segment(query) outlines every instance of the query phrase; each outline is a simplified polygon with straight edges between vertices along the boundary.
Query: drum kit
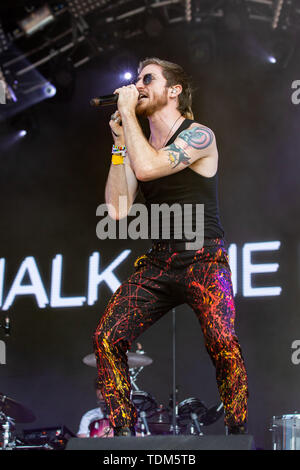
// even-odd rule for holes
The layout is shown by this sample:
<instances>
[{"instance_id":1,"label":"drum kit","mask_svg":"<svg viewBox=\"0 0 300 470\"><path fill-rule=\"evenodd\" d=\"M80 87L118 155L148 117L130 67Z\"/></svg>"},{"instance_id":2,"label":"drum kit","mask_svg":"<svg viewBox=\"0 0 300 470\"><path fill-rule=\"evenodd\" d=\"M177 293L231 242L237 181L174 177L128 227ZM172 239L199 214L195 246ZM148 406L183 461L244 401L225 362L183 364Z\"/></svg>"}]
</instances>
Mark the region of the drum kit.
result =
<instances>
[{"instance_id":1,"label":"drum kit","mask_svg":"<svg viewBox=\"0 0 300 470\"><path fill-rule=\"evenodd\" d=\"M138 344L138 348L136 352L127 352L128 363L131 383L132 387L131 398L138 412L138 420L135 428L137 436L182 434L203 436L203 428L214 423L222 416L224 411L222 403L209 408L199 399L194 397L188 398L179 403L173 403L172 395L168 406L159 405L156 400L150 393L140 390L137 384L137 377L146 366L152 364L153 360L145 354L140 344ZM108 420L108 414L101 420L93 421L90 425L90 437L113 437L113 433ZM96 367L96 358L94 354L89 354L83 358L83 363L92 367ZM105 405L103 401L104 409Z\"/></svg>"},{"instance_id":2,"label":"drum kit","mask_svg":"<svg viewBox=\"0 0 300 470\"><path fill-rule=\"evenodd\" d=\"M15 449L20 443L15 435L15 423L26 423L33 422L35 418L34 414L27 408L20 403L0 393L0 450L8 450Z\"/></svg>"},{"instance_id":3,"label":"drum kit","mask_svg":"<svg viewBox=\"0 0 300 470\"><path fill-rule=\"evenodd\" d=\"M140 344L136 353L127 352L129 370L132 389L131 398L138 412L138 420L135 428L136 436L163 435L188 435L203 436L203 428L215 423L224 413L222 403L208 408L203 401L193 396L177 403L177 390L171 395L169 406L159 405L156 400L150 393L140 390L137 384L137 377L146 366L152 364L153 360L145 354ZM5 395L0 392L0 450L63 450L71 437L75 437L74 433L70 432L65 426L61 426L24 431L24 438L19 438L16 434L15 423L32 423L36 418L32 411L20 403ZM300 450L300 413L294 413L281 416L274 416L269 430L272 432L272 450ZM105 402L100 400L99 405L104 415L103 419L92 421L89 426L90 437L94 438L105 437L114 437L113 430L110 424ZM89 354L83 358L83 363L92 367L96 367L96 358L94 354Z\"/></svg>"},{"instance_id":4,"label":"drum kit","mask_svg":"<svg viewBox=\"0 0 300 470\"><path fill-rule=\"evenodd\" d=\"M63 450L68 440L75 435L64 426L60 426L50 428L32 429L23 431L24 436L20 438L16 434L16 423L32 423L36 418L32 411L20 403L0 393L0 450Z\"/></svg>"},{"instance_id":5,"label":"drum kit","mask_svg":"<svg viewBox=\"0 0 300 470\"><path fill-rule=\"evenodd\" d=\"M150 393L140 390L137 384L137 379L142 370L154 361L144 353L139 343L138 351L127 353L130 378L132 387L131 398L138 412L138 420L136 426L136 436L161 435L176 434L203 435L203 428L217 421L223 414L223 404L209 408L198 398L189 398L179 403L173 401L172 395L168 406L159 405L156 400ZM55 428L44 428L24 431L23 439L16 435L16 423L32 423L36 418L32 411L22 404L0 392L0 450L59 450L64 448L69 438L75 435L64 426L59 426ZM99 405L104 413L104 418L90 423L90 437L113 437L113 432L107 414L105 402L100 402ZM96 367L96 359L94 354L89 354L83 358L83 363L92 367Z\"/></svg>"}]
</instances>

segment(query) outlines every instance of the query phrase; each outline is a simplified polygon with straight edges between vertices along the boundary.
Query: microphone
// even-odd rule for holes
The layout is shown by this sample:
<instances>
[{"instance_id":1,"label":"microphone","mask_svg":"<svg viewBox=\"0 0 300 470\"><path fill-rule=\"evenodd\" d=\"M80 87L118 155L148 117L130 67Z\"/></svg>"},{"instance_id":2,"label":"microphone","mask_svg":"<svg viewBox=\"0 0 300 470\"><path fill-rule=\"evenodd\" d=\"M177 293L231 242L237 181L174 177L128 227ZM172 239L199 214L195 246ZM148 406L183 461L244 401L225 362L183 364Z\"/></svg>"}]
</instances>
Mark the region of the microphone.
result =
<instances>
[{"instance_id":1,"label":"microphone","mask_svg":"<svg viewBox=\"0 0 300 470\"><path fill-rule=\"evenodd\" d=\"M111 95L106 95L98 97L91 99L90 104L92 106L96 107L101 106L112 105L117 103L118 99L118 94L109 94Z\"/></svg>"}]
</instances>

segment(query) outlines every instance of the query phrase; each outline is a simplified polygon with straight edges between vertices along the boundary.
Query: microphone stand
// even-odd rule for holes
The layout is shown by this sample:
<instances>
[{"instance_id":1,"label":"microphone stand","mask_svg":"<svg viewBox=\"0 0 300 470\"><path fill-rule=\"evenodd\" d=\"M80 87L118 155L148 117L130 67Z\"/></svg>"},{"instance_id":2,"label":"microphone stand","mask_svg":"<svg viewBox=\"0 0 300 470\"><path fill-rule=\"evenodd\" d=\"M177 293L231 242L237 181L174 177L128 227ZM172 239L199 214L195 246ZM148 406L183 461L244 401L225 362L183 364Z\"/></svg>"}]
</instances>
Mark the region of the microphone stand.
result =
<instances>
[{"instance_id":1,"label":"microphone stand","mask_svg":"<svg viewBox=\"0 0 300 470\"><path fill-rule=\"evenodd\" d=\"M173 308L172 311L172 322L173 326L172 330L173 336L172 340L173 352L173 435L177 435L177 413L178 409L177 400L176 379L176 321L175 308Z\"/></svg>"}]
</instances>

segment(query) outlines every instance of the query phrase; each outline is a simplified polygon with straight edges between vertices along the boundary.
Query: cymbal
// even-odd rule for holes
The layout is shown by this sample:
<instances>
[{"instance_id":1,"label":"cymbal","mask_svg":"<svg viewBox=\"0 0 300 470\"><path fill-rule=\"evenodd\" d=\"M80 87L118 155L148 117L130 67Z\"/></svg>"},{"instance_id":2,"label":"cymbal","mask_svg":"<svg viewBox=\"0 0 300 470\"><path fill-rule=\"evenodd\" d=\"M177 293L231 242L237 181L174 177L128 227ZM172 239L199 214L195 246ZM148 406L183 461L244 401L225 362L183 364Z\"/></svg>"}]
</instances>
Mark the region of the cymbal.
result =
<instances>
[{"instance_id":1,"label":"cymbal","mask_svg":"<svg viewBox=\"0 0 300 470\"><path fill-rule=\"evenodd\" d=\"M127 352L128 362L128 364L129 368L133 368L142 367L149 365L154 361L149 357L143 354L130 352ZM83 358L83 363L87 365L93 367L97 367L95 353L94 355L93 353L88 355Z\"/></svg>"},{"instance_id":2,"label":"cymbal","mask_svg":"<svg viewBox=\"0 0 300 470\"><path fill-rule=\"evenodd\" d=\"M129 368L143 367L151 364L153 361L150 357L140 353L127 352L129 353L127 353Z\"/></svg>"},{"instance_id":3,"label":"cymbal","mask_svg":"<svg viewBox=\"0 0 300 470\"><path fill-rule=\"evenodd\" d=\"M83 359L83 363L89 366L93 367L97 367L96 359L95 354L90 354L86 356Z\"/></svg>"},{"instance_id":4,"label":"cymbal","mask_svg":"<svg viewBox=\"0 0 300 470\"><path fill-rule=\"evenodd\" d=\"M32 411L27 408L20 403L0 393L0 412L14 420L19 423L29 423L35 421L36 418Z\"/></svg>"}]
</instances>

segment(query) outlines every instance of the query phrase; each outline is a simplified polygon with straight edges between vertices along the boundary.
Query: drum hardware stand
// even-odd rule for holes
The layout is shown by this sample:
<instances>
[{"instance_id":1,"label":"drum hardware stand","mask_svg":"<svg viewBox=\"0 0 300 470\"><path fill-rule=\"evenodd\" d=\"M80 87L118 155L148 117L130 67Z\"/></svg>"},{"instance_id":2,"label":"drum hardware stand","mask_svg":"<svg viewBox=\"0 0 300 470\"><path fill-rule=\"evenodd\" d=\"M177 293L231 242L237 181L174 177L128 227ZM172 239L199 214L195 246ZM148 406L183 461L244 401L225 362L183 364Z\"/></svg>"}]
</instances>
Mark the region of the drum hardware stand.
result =
<instances>
[{"instance_id":1,"label":"drum hardware stand","mask_svg":"<svg viewBox=\"0 0 300 470\"><path fill-rule=\"evenodd\" d=\"M136 381L138 376L143 369L144 368L142 365L141 367L137 369L133 368L129 369L130 377L131 384L133 388L137 391L140 391L139 387L137 386Z\"/></svg>"},{"instance_id":2,"label":"drum hardware stand","mask_svg":"<svg viewBox=\"0 0 300 470\"><path fill-rule=\"evenodd\" d=\"M273 423L271 428L269 428L269 431L273 433L272 436L272 446L273 450L277 450L277 445L275 435L275 431L278 427L279 426ZM273 416L273 421L275 420L275 416Z\"/></svg>"},{"instance_id":3,"label":"drum hardware stand","mask_svg":"<svg viewBox=\"0 0 300 470\"><path fill-rule=\"evenodd\" d=\"M146 412L145 411L141 411L139 414L142 421L141 429L142 431L142 436L147 435L151 435L151 432L149 430L148 424L146 416ZM146 433L144 432L145 430L146 432Z\"/></svg>"},{"instance_id":4,"label":"drum hardware stand","mask_svg":"<svg viewBox=\"0 0 300 470\"><path fill-rule=\"evenodd\" d=\"M201 428L202 424L201 422L200 424L197 415L197 414L192 412L190 415L191 416L192 424L190 430L191 430L191 434L196 434L200 436L203 436L203 433ZM195 432L195 428L196 427L197 432ZM194 423L195 425L195 427L194 428Z\"/></svg>"},{"instance_id":5,"label":"drum hardware stand","mask_svg":"<svg viewBox=\"0 0 300 470\"><path fill-rule=\"evenodd\" d=\"M173 398L173 415L172 424L169 431L172 431L173 435L176 435L180 434L180 428L177 423L178 421L178 412L177 393L178 391L176 385L176 316L175 307L172 310L173 340L172 338L173 346L173 390L172 394ZM191 433L195 433L195 426L196 428L196 434L203 437L203 433L201 427L203 423L199 423L198 417L196 413L192 412L191 411L190 415L192 422L191 429Z\"/></svg>"},{"instance_id":6,"label":"drum hardware stand","mask_svg":"<svg viewBox=\"0 0 300 470\"><path fill-rule=\"evenodd\" d=\"M143 370L144 366L141 366L137 368L135 367L133 367L129 369L131 385L136 391L140 391L140 390L136 383L137 378L141 371ZM142 347L141 343L137 343L137 347L136 354L141 355L145 355L145 351L142 348Z\"/></svg>"},{"instance_id":7,"label":"drum hardware stand","mask_svg":"<svg viewBox=\"0 0 300 470\"><path fill-rule=\"evenodd\" d=\"M173 333L172 337L173 355L173 390L172 394L173 398L173 414L172 425L170 429L173 433L173 435L178 435L180 431L178 425L177 426L178 408L177 399L176 376L176 315L175 308L173 308L172 311L172 324L173 328L172 329Z\"/></svg>"},{"instance_id":8,"label":"drum hardware stand","mask_svg":"<svg viewBox=\"0 0 300 470\"><path fill-rule=\"evenodd\" d=\"M46 443L47 444L39 445L19 445L15 446L15 449L18 450L54 450L54 448L50 445Z\"/></svg>"},{"instance_id":9,"label":"drum hardware stand","mask_svg":"<svg viewBox=\"0 0 300 470\"><path fill-rule=\"evenodd\" d=\"M3 445L2 450L10 450L12 449L11 434L11 428L14 423L14 420L3 413L1 411L0 416L0 417L4 419L5 421L3 425L2 423L2 427L4 431L3 436Z\"/></svg>"}]
</instances>

